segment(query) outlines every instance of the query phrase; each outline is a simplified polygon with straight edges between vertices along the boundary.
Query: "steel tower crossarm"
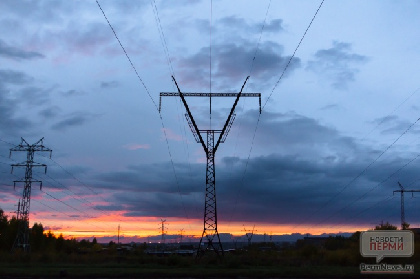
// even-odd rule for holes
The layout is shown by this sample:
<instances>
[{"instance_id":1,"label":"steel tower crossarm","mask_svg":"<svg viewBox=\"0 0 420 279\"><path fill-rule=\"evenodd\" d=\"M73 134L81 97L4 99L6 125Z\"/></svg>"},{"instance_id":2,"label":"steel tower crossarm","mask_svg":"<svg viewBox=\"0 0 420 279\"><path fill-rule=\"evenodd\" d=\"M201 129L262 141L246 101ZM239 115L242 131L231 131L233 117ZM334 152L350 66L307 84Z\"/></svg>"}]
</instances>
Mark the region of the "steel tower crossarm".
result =
<instances>
[{"instance_id":1,"label":"steel tower crossarm","mask_svg":"<svg viewBox=\"0 0 420 279\"><path fill-rule=\"evenodd\" d=\"M193 117L186 101L174 77L172 75L172 78L176 86L182 101L186 109L188 115L199 138L201 144L207 155L208 151L208 150L200 133L195 121Z\"/></svg>"},{"instance_id":2,"label":"steel tower crossarm","mask_svg":"<svg viewBox=\"0 0 420 279\"><path fill-rule=\"evenodd\" d=\"M249 76L248 75L243 85L242 86L240 91L236 98L234 103L232 107L229 115L220 134L217 142L214 148L214 153L216 152L219 145L228 125L235 110L235 109L243 90L246 83L249 78Z\"/></svg>"}]
</instances>

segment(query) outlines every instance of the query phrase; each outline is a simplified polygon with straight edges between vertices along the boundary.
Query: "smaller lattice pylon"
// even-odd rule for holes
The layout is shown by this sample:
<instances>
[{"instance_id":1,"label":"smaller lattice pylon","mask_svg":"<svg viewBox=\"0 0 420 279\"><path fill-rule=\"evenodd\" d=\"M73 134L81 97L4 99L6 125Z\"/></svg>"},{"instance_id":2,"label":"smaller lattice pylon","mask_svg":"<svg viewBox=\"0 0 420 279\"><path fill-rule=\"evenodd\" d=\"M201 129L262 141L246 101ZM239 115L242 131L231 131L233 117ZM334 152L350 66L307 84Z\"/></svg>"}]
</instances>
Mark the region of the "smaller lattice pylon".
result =
<instances>
[{"instance_id":1,"label":"smaller lattice pylon","mask_svg":"<svg viewBox=\"0 0 420 279\"><path fill-rule=\"evenodd\" d=\"M35 152L49 152L51 157L52 150L43 146L43 138L31 145L26 142L22 137L21 139L21 143L13 148L11 148L9 157L11 158L12 152L24 151L26 154L27 160L21 163L11 165L13 174L14 167L25 167L25 175L24 179L14 181L14 189L17 183L23 183L23 194L18 206L17 218L18 224L18 229L16 238L12 248L12 251L16 249L21 249L25 252L30 252L29 235L29 214L30 210L31 188L33 182L39 183L41 191L42 189L42 181L32 179L32 167L41 167L45 168L45 174L47 171L47 165L34 162L34 158Z\"/></svg>"},{"instance_id":2,"label":"smaller lattice pylon","mask_svg":"<svg viewBox=\"0 0 420 279\"><path fill-rule=\"evenodd\" d=\"M179 232L180 239L179 243L182 244L183 235L184 231L183 227Z\"/></svg>"},{"instance_id":3,"label":"smaller lattice pylon","mask_svg":"<svg viewBox=\"0 0 420 279\"><path fill-rule=\"evenodd\" d=\"M166 219L162 219L161 217L161 220L159 228L161 235L161 244L163 245L163 249L165 249L166 237L165 237L167 233L165 226Z\"/></svg>"},{"instance_id":4,"label":"smaller lattice pylon","mask_svg":"<svg viewBox=\"0 0 420 279\"><path fill-rule=\"evenodd\" d=\"M255 229L255 225L254 225L252 230L246 230L245 226L243 224L244 228L245 235L248 241L248 247L252 246L251 245L252 238L254 234L254 231L256 231Z\"/></svg>"}]
</instances>

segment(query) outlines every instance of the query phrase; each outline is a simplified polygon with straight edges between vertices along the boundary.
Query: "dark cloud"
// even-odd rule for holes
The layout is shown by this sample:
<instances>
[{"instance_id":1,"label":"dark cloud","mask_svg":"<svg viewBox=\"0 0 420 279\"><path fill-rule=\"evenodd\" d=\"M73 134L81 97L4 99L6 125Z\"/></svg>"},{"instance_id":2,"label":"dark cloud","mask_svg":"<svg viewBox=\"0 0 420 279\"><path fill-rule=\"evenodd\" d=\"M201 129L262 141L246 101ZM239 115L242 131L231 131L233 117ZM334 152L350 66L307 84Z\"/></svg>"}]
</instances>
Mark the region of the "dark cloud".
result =
<instances>
[{"instance_id":1,"label":"dark cloud","mask_svg":"<svg viewBox=\"0 0 420 279\"><path fill-rule=\"evenodd\" d=\"M341 135L336 129L325 126L313 119L293 113L266 113L261 119L255 146L267 146L273 151L266 155L253 156L248 162L246 152L240 157L231 156L223 157L216 164L217 198L219 221L226 222L233 220L237 222L263 222L273 224L333 224L339 222L359 224L368 224L374 218L374 222L385 221L392 209L392 203L380 201L392 194L398 180L409 181L417 177L416 170L420 165L413 154L402 154L392 153L368 167L378 156L381 151L361 144L354 139ZM110 200L110 204L123 204L127 216L153 216L201 218L204 200L205 164L175 164L179 186L176 182L169 162L150 165L131 166L127 170L102 174L101 179L97 186L109 189L119 189ZM241 119L245 138L254 131L255 124L249 121L254 112L248 112ZM110 210L121 210L110 206ZM373 210L367 211L370 206Z\"/></svg>"},{"instance_id":2,"label":"dark cloud","mask_svg":"<svg viewBox=\"0 0 420 279\"><path fill-rule=\"evenodd\" d=\"M235 16L230 16L220 19L216 24L216 30L221 30L225 31L227 29L235 29L245 34L249 32L259 34L262 32L274 32L272 33L284 31L283 25L283 19L275 19L270 22L266 22L263 29L263 23L250 23L243 18L239 18Z\"/></svg>"},{"instance_id":3,"label":"dark cloud","mask_svg":"<svg viewBox=\"0 0 420 279\"><path fill-rule=\"evenodd\" d=\"M33 20L37 21L41 20L49 22L55 21L59 21L65 13L70 11L73 9L70 3L63 2L47 1L31 1L25 0L19 3L15 1L11 0L5 0L0 2L0 9L10 17L15 17L20 19L24 18L26 20Z\"/></svg>"},{"instance_id":4,"label":"dark cloud","mask_svg":"<svg viewBox=\"0 0 420 279\"><path fill-rule=\"evenodd\" d=\"M249 26L246 21L245 19L236 17L237 16L228 16L230 17L226 17L219 20L219 23L223 25L227 28L234 28L245 29L248 27L249 29Z\"/></svg>"},{"instance_id":5,"label":"dark cloud","mask_svg":"<svg viewBox=\"0 0 420 279\"><path fill-rule=\"evenodd\" d=\"M201 0L181 0L177 1L165 1L161 2L162 8L166 8L181 7L189 6L197 4L201 2ZM132 2L130 1L129 1L130 3Z\"/></svg>"},{"instance_id":6,"label":"dark cloud","mask_svg":"<svg viewBox=\"0 0 420 279\"><path fill-rule=\"evenodd\" d=\"M316 120L294 113L285 114L265 112L261 117L260 124L255 142L255 147L264 145L272 151L265 155L252 156L248 162L246 150L241 156L223 156L225 151L219 151L220 159L216 163L217 199L219 220L222 224L234 220L238 222L262 222L272 224L303 224L302 231L312 224L326 224L332 225L336 223L361 224L378 223L382 220L396 221L387 218L391 214L395 201L385 200L397 186L396 182L400 181L406 185L418 178L417 172L420 162L412 160L417 154L403 154L391 153L366 169L381 151L358 143L355 139L343 136L336 129L321 124ZM170 162L131 166L123 171L106 172L97 175L90 186L97 193L113 191L106 199L109 203L95 206L98 215L99 211L126 211L125 216L157 216L201 219L203 214L205 173L205 164L174 163L178 180L175 179ZM237 119L244 130L244 139L253 133L255 123L251 121L255 111L246 112ZM61 169L53 166L49 169L49 176L66 178ZM71 191L85 198L88 190L80 186L73 186ZM45 185L53 188L57 185L41 175L38 179L46 181ZM76 169L71 169L71 173L81 173ZM70 181L64 180L63 184L70 185Z\"/></svg>"},{"instance_id":7,"label":"dark cloud","mask_svg":"<svg viewBox=\"0 0 420 279\"><path fill-rule=\"evenodd\" d=\"M69 116L62 120L56 123L51 126L51 129L55 130L59 130L61 131L75 126L79 126L83 125L93 118L92 117L89 113L77 112L79 113L74 113L73 115Z\"/></svg>"},{"instance_id":8,"label":"dark cloud","mask_svg":"<svg viewBox=\"0 0 420 279\"><path fill-rule=\"evenodd\" d=\"M100 175L96 178L100 179L100 187L109 189L114 187L114 185L124 180L124 184L119 189L132 192L140 191L145 192L177 193L178 189L173 187L173 181L167 179L167 170L171 169L170 162L163 164L144 165L136 166L130 166L126 171L112 172ZM193 193L197 191L196 185L202 180L198 173L205 173L205 166L199 165L189 166L191 165L178 163L176 166L177 175L180 180L184 181L180 187L181 192L185 194ZM188 183L184 183L187 179ZM139 185L143 185L140 189ZM146 172L148 175L144 175Z\"/></svg>"},{"instance_id":9,"label":"dark cloud","mask_svg":"<svg viewBox=\"0 0 420 279\"><path fill-rule=\"evenodd\" d=\"M340 106L336 104L330 104L325 106L321 108L319 109L321 110L335 110L340 108Z\"/></svg>"},{"instance_id":10,"label":"dark cloud","mask_svg":"<svg viewBox=\"0 0 420 279\"><path fill-rule=\"evenodd\" d=\"M24 117L26 109L22 109L20 105L24 104L30 107L37 106L41 106L49 102L49 94L52 90L51 88L47 89L32 86L33 78L22 72L11 70L0 70L0 131L6 131L6 133L13 136L19 133L22 136L30 133L30 128L32 124L31 120L27 118L27 116Z\"/></svg>"},{"instance_id":11,"label":"dark cloud","mask_svg":"<svg viewBox=\"0 0 420 279\"><path fill-rule=\"evenodd\" d=\"M46 231L51 231L49 230L54 231L60 230L63 228L59 226L45 226L44 229Z\"/></svg>"},{"instance_id":12,"label":"dark cloud","mask_svg":"<svg viewBox=\"0 0 420 279\"><path fill-rule=\"evenodd\" d=\"M101 88L106 89L115 88L119 86L121 84L117 81L110 81L106 82L104 81L102 82L101 82L100 86Z\"/></svg>"},{"instance_id":13,"label":"dark cloud","mask_svg":"<svg viewBox=\"0 0 420 279\"><path fill-rule=\"evenodd\" d=\"M368 57L359 54L351 53L351 44L342 42L337 42L335 41L332 48L318 50L315 54L315 59L308 62L307 69L323 75L325 74L333 80L332 86L338 89L345 89L350 82L354 81L355 75L359 70L355 67L368 61Z\"/></svg>"},{"instance_id":14,"label":"dark cloud","mask_svg":"<svg viewBox=\"0 0 420 279\"><path fill-rule=\"evenodd\" d=\"M20 85L30 83L33 79L33 78L25 74L26 73L10 70L1 70L0 68L0 84L5 84L3 85L10 84L15 84Z\"/></svg>"},{"instance_id":15,"label":"dark cloud","mask_svg":"<svg viewBox=\"0 0 420 279\"><path fill-rule=\"evenodd\" d=\"M43 88L32 86L27 86L29 87L24 87L17 91L16 93L16 97L20 103L24 103L31 107L37 106L41 106L47 104L48 104L50 98L49 96L53 89L54 88Z\"/></svg>"},{"instance_id":16,"label":"dark cloud","mask_svg":"<svg viewBox=\"0 0 420 279\"><path fill-rule=\"evenodd\" d=\"M109 55L122 55L119 45L115 44L115 39L107 23L102 16L95 18L91 16L93 10L94 15L100 10L96 4L85 2L78 3L77 8L70 2L57 2L49 0L39 2L25 1L18 4L14 1L5 0L0 2L0 9L7 17L0 20L1 26L8 26L10 30L15 30L24 35L18 45L26 46L48 52L48 56L56 63L63 63L79 54L87 56L94 55L101 51ZM114 14L119 18L129 19L135 17L141 20L145 10L149 12L150 4L142 1L102 1L101 5L105 12ZM134 27L133 21L127 20L119 21L111 21L118 34L129 33L130 41L125 47L129 54L144 53L145 40L138 39L138 26ZM26 24L22 24L22 18L25 19Z\"/></svg>"},{"instance_id":17,"label":"dark cloud","mask_svg":"<svg viewBox=\"0 0 420 279\"><path fill-rule=\"evenodd\" d=\"M261 117L258 129L259 135L265 135L256 137L255 142L255 146L275 147L278 152L292 155L299 154L300 157L308 157L312 158L316 156L335 155L338 161L340 156L347 156L349 153L365 151L363 146L359 146L353 138L341 136L336 129L321 124L316 120L293 112L283 113L274 113L266 111ZM252 138L254 132L256 111L248 111L245 115L237 119L236 125L241 126L250 127L242 131L243 138Z\"/></svg>"},{"instance_id":18,"label":"dark cloud","mask_svg":"<svg viewBox=\"0 0 420 279\"><path fill-rule=\"evenodd\" d=\"M61 110L56 106L52 106L47 108L46 108L40 111L39 114L41 116L46 119L49 119L54 118L59 114Z\"/></svg>"},{"instance_id":19,"label":"dark cloud","mask_svg":"<svg viewBox=\"0 0 420 279\"><path fill-rule=\"evenodd\" d=\"M17 115L18 110L16 109L19 105L19 101L11 95L12 90L8 86L12 84L15 85L25 84L31 81L30 77L23 73L9 70L0 70L0 135L2 131L6 131L7 134L12 136L18 134L22 135L27 133L32 124L31 121L23 117Z\"/></svg>"},{"instance_id":20,"label":"dark cloud","mask_svg":"<svg viewBox=\"0 0 420 279\"><path fill-rule=\"evenodd\" d=\"M63 25L57 24L57 28L52 29L48 28L42 29L42 32L32 34L28 43L40 49L48 49L52 54L50 55L54 62L61 63L70 59L75 55L79 54L87 56L92 56L102 50L105 51L115 39L110 32L108 25L102 21L97 23L92 22L82 27L78 21L73 21ZM107 55L122 54L117 52L108 52ZM117 47L113 45L113 49Z\"/></svg>"},{"instance_id":21,"label":"dark cloud","mask_svg":"<svg viewBox=\"0 0 420 279\"><path fill-rule=\"evenodd\" d=\"M69 91L62 92L62 95L66 97L78 96L85 95L85 92L78 90L73 89L71 90L67 90Z\"/></svg>"},{"instance_id":22,"label":"dark cloud","mask_svg":"<svg viewBox=\"0 0 420 279\"><path fill-rule=\"evenodd\" d=\"M140 11L146 8L146 9L150 8L150 3L145 2L141 1L136 1L134 2L130 0L123 0L121 1L110 1L106 3L106 6L112 5L114 9L115 9L124 14L138 13Z\"/></svg>"},{"instance_id":23,"label":"dark cloud","mask_svg":"<svg viewBox=\"0 0 420 279\"><path fill-rule=\"evenodd\" d=\"M413 118L413 122L408 121L402 119L395 115L387 115L389 116L382 117L374 120L372 123L377 125L374 127L381 127L382 131L381 130L381 134L385 135L390 134L400 134L406 131L415 121ZM416 125L414 125L411 129L410 127L409 133L415 134L419 134L420 132L420 128Z\"/></svg>"},{"instance_id":24,"label":"dark cloud","mask_svg":"<svg viewBox=\"0 0 420 279\"><path fill-rule=\"evenodd\" d=\"M68 2L40 1L42 2L23 1L17 4L15 1L1 1L0 8L4 14L8 15L9 24L13 24L21 33L25 34L24 41L18 45L24 45L33 46L37 49L43 50L47 49L54 61L61 61L69 59L73 54L92 55L103 46L114 40L110 32L108 25L102 19L98 22L87 22L85 18L80 18L80 15L72 16L79 10L98 9L98 8L82 2L78 4L77 11L72 3ZM26 57L40 57L34 52L27 52ZM65 52L56 57L56 49L64 49ZM37 26L36 32L32 31L30 26ZM21 24L23 18L25 18L26 26ZM114 6L121 7L123 3ZM15 57L19 51L14 51ZM10 48L7 48L9 53L11 52ZM133 4L133 9L137 5Z\"/></svg>"},{"instance_id":25,"label":"dark cloud","mask_svg":"<svg viewBox=\"0 0 420 279\"><path fill-rule=\"evenodd\" d=\"M44 58L45 56L40 53L32 51L25 51L21 49L8 45L2 40L0 38L0 56L1 56L12 59L19 60L27 59L28 60L36 58Z\"/></svg>"},{"instance_id":26,"label":"dark cloud","mask_svg":"<svg viewBox=\"0 0 420 279\"><path fill-rule=\"evenodd\" d=\"M99 205L95 206L95 209L101 211L117 211L124 210L124 206L120 205Z\"/></svg>"},{"instance_id":27,"label":"dark cloud","mask_svg":"<svg viewBox=\"0 0 420 279\"><path fill-rule=\"evenodd\" d=\"M415 111L416 111L416 112L420 110L420 108L418 106L414 105L413 104L410 108Z\"/></svg>"},{"instance_id":28,"label":"dark cloud","mask_svg":"<svg viewBox=\"0 0 420 279\"><path fill-rule=\"evenodd\" d=\"M284 31L283 24L283 20L281 19L275 19L265 25L263 32L275 32Z\"/></svg>"},{"instance_id":29,"label":"dark cloud","mask_svg":"<svg viewBox=\"0 0 420 279\"><path fill-rule=\"evenodd\" d=\"M249 86L252 88L257 84L260 89L268 86L272 86L273 82L279 75L290 59L290 56L282 56L283 50L282 46L273 42L266 42L260 45L255 61L253 62L253 58L255 54L255 45L245 41L240 44L232 43L228 44L214 45L212 51L212 65L213 87L220 88L236 91L237 92L245 78L249 74L252 65L252 81ZM209 82L209 48L205 47L195 54L189 57L184 58L179 61L179 67L181 70L182 83L191 86L196 86L207 87ZM295 69L300 67L300 58L294 57L291 61L287 74L292 73Z\"/></svg>"},{"instance_id":30,"label":"dark cloud","mask_svg":"<svg viewBox=\"0 0 420 279\"><path fill-rule=\"evenodd\" d=\"M198 202L189 196L183 196L182 201L180 196L176 194L160 193L144 195L136 194L129 196L121 194L116 194L115 198L125 204L127 212L123 215L128 217L145 216L155 216L176 217L186 217L186 215L190 218L201 218L202 210L197 210L197 205L200 204L201 206L203 201Z\"/></svg>"},{"instance_id":31,"label":"dark cloud","mask_svg":"<svg viewBox=\"0 0 420 279\"><path fill-rule=\"evenodd\" d=\"M382 125L380 124L392 123L396 121L397 121L398 117L399 116L393 115L389 115L387 116L375 119L373 122L375 124Z\"/></svg>"},{"instance_id":32,"label":"dark cloud","mask_svg":"<svg viewBox=\"0 0 420 279\"><path fill-rule=\"evenodd\" d=\"M236 16L227 16L229 17L224 17L212 23L211 29L214 45L218 42L225 41L226 37L230 37L229 41L237 41L242 42L246 38L253 37L254 41L248 41L256 48L256 41L261 34L268 33L276 33L285 31L282 19L274 19L266 23L252 21ZM194 21L183 20L179 23L188 26L194 26L199 33L209 35L210 33L210 21L205 19L194 19Z\"/></svg>"}]
</instances>

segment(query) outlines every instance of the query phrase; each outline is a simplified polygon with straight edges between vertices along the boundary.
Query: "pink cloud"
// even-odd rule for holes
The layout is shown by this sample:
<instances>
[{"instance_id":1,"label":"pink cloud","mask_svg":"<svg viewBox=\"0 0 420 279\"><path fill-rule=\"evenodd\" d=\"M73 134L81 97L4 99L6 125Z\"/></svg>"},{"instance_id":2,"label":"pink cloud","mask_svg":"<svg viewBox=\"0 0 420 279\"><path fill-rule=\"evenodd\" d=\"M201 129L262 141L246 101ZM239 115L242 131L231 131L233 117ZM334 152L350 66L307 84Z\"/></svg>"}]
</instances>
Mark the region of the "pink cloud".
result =
<instances>
[{"instance_id":1,"label":"pink cloud","mask_svg":"<svg viewBox=\"0 0 420 279\"><path fill-rule=\"evenodd\" d=\"M123 146L126 149L131 150L146 149L150 149L150 145L148 144L127 144Z\"/></svg>"},{"instance_id":2,"label":"pink cloud","mask_svg":"<svg viewBox=\"0 0 420 279\"><path fill-rule=\"evenodd\" d=\"M182 141L182 136L175 133L171 130L167 128L163 128L161 129L166 135L166 136L169 140Z\"/></svg>"}]
</instances>

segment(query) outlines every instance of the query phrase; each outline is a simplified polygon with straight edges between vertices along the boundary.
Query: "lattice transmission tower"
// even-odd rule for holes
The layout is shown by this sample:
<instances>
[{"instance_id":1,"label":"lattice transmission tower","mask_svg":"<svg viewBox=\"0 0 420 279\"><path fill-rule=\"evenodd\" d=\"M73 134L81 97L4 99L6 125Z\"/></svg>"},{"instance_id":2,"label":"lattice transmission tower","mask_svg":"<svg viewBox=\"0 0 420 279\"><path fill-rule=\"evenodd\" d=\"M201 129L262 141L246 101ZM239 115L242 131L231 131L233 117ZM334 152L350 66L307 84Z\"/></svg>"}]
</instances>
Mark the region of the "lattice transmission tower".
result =
<instances>
[{"instance_id":1,"label":"lattice transmission tower","mask_svg":"<svg viewBox=\"0 0 420 279\"><path fill-rule=\"evenodd\" d=\"M402 186L400 182L398 182L400 189L401 190L394 190L393 193L394 195L396 191L401 193L401 230L407 229L408 227L408 225L405 220L405 215L404 196L404 192L411 192L412 194L412 196L414 196L414 192L420 192L420 190L407 190Z\"/></svg>"},{"instance_id":2,"label":"lattice transmission tower","mask_svg":"<svg viewBox=\"0 0 420 279\"><path fill-rule=\"evenodd\" d=\"M18 205L17 216L18 226L18 230L16 238L12 248L12 252L16 249L21 249L26 252L30 252L29 237L29 215L30 209L31 187L33 182L40 183L40 189L42 189L42 181L32 179L32 167L41 167L45 168L45 174L47 171L47 165L34 162L34 158L35 152L50 152L50 159L51 157L52 150L43 145L43 138L31 145L26 142L22 137L21 139L21 143L15 147L10 149L10 158L12 153L12 152L23 151L27 153L27 158L25 162L16 164L12 164L12 174L14 167L25 167L25 176L23 180L14 181L14 188L16 187L16 183L23 183L24 185L22 197Z\"/></svg>"},{"instance_id":3,"label":"lattice transmission tower","mask_svg":"<svg viewBox=\"0 0 420 279\"><path fill-rule=\"evenodd\" d=\"M239 93L182 93L173 75L172 78L177 88L178 92L160 92L159 111L161 110L161 97L180 97L187 113L185 115L187 121L197 143L201 143L203 149L206 154L206 180L205 197L204 220L204 226L197 254L198 257L202 256L207 250L211 249L219 256L224 254L217 226L216 188L215 171L215 155L220 143L224 143L235 118L235 109L240 97L259 97L260 112L261 114L261 93L242 93L249 76L246 79ZM235 97L235 101L232 107L229 115L222 129L221 130L211 129L202 130L198 128L187 103L185 97L210 97L210 115L211 113L211 98L216 97ZM207 244L202 249L201 244L207 239ZM203 138L204 133L206 137L206 142ZM218 135L216 143L214 137Z\"/></svg>"}]
</instances>

